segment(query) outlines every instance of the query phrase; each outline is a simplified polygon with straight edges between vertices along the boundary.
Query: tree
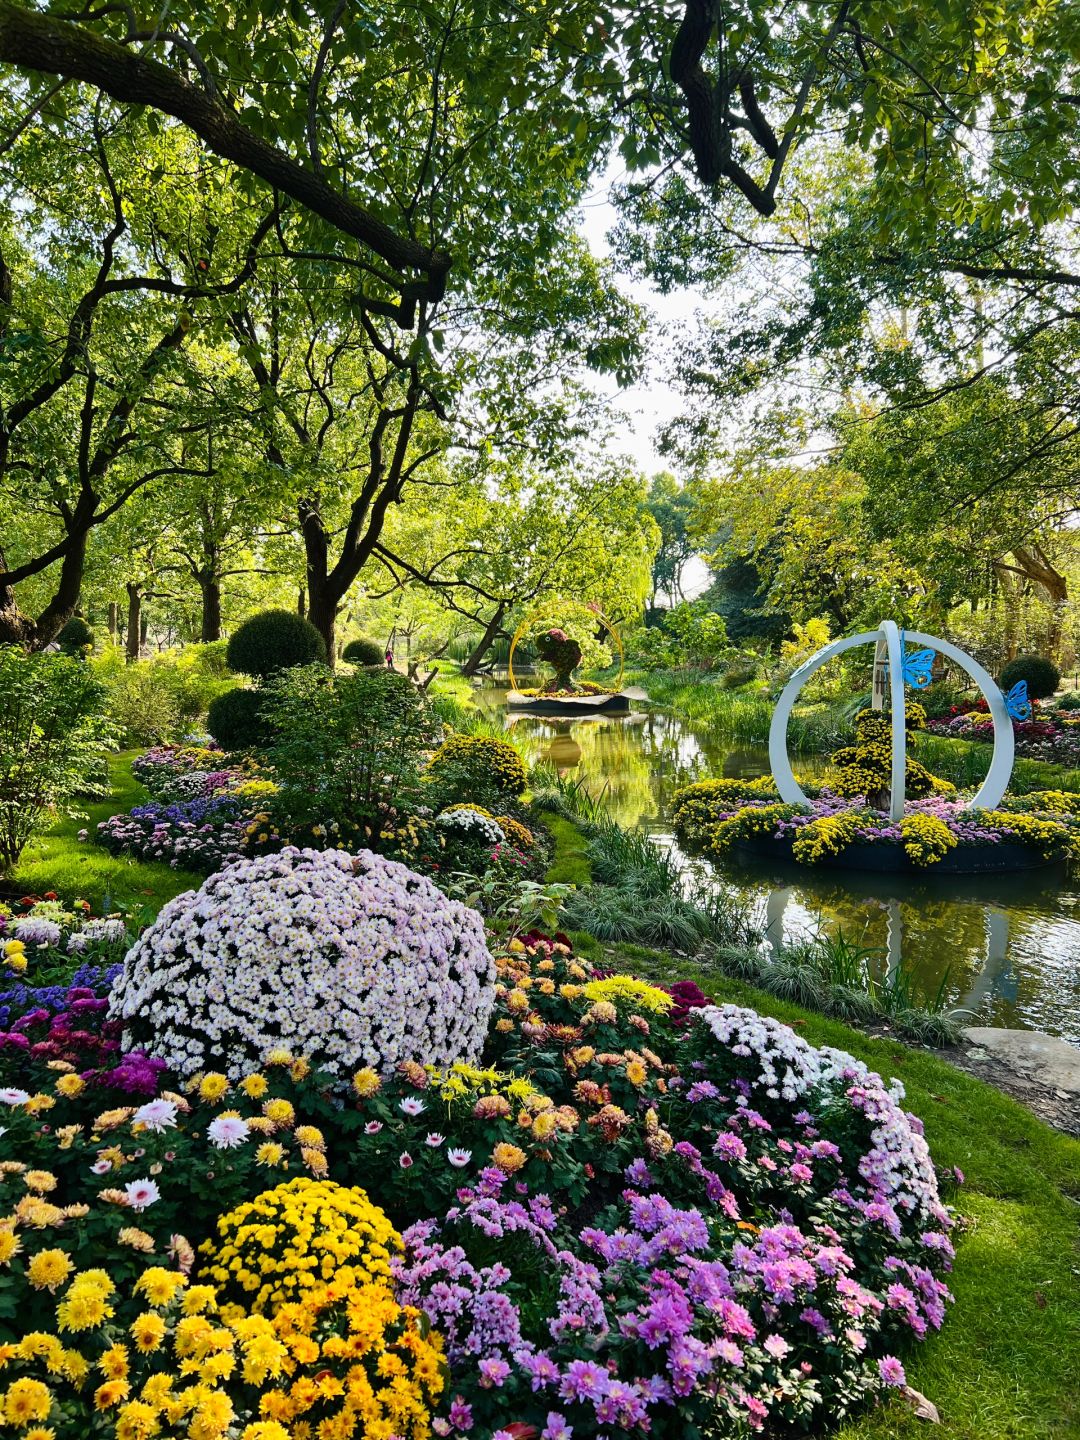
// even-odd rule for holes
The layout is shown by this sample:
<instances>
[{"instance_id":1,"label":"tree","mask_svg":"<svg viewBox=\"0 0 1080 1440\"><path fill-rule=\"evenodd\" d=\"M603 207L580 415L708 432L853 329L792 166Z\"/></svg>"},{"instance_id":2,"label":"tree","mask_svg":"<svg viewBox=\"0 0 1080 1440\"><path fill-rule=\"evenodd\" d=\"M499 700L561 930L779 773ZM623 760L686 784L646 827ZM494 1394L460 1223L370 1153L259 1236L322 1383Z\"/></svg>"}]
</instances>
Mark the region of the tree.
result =
<instances>
[{"instance_id":1,"label":"tree","mask_svg":"<svg viewBox=\"0 0 1080 1440\"><path fill-rule=\"evenodd\" d=\"M62 141L25 131L13 143L20 171L33 176L33 204L10 182L5 188L9 205L0 224L0 472L5 497L0 552L0 640L40 649L58 633L78 603L89 537L137 493L166 479L199 473L186 454L187 417L181 358L195 328L212 322L212 308L222 296L239 292L255 271L260 246L274 226L271 215L240 216L224 197L209 197L197 173L179 174L192 158L155 142L137 116L109 116L71 101L66 112L70 127ZM56 579L34 615L21 608L15 589L55 568ZM155 190L163 168L177 181L167 198ZM17 108L9 95L0 110Z\"/></svg>"},{"instance_id":2,"label":"tree","mask_svg":"<svg viewBox=\"0 0 1080 1440\"><path fill-rule=\"evenodd\" d=\"M627 379L637 359L639 321L574 235L574 212L606 134L562 82L591 22L582 6L571 23L552 24L557 6L505 13L455 0L454 5L389 6L376 27L338 2L324 11L188 6L171 12L170 25L141 24L131 12L44 15L6 2L0 9L0 63L85 82L121 104L95 103L82 87L14 77L6 128L11 144L56 145L75 108L98 108L112 121L129 101L148 108L137 120L154 147L191 153L211 211L228 195L239 213L256 201L277 266L254 298L237 279L227 314L230 338L258 390L249 418L259 433L263 460L289 482L307 561L309 610L330 642L338 607L424 456L447 442L443 416L467 387L476 416L514 435L519 425L497 406L506 377L527 426L528 392L580 363ZM356 445L343 441L357 489L347 498L319 463L328 450L322 419L337 430L346 410L354 441L362 429L366 468L361 475ZM129 231L164 198L160 173L143 193L126 195ZM200 276L212 250L208 230L184 249ZM337 370L354 364L332 418L313 414L337 389ZM310 318L319 342L308 364L302 330ZM177 296L191 302L206 288L222 299L224 283ZM340 317L348 334L340 347L331 332ZM298 376L308 400L287 390ZM439 420L414 436L419 418ZM501 364L488 364L494 338ZM445 289L452 253L454 288Z\"/></svg>"},{"instance_id":3,"label":"tree","mask_svg":"<svg viewBox=\"0 0 1080 1440\"><path fill-rule=\"evenodd\" d=\"M671 472L659 472L650 483L646 506L659 528L659 545L652 563L652 591L649 602L649 613L655 613L661 594L672 604L684 599L681 583L683 568L697 551L688 531L695 503L692 491L680 486Z\"/></svg>"},{"instance_id":4,"label":"tree","mask_svg":"<svg viewBox=\"0 0 1080 1440\"><path fill-rule=\"evenodd\" d=\"M612 622L638 619L649 588L650 563L659 535L644 506L645 488L642 478L620 462L591 460L583 453L575 466L545 469L522 461L497 463L458 461L459 485L446 491L446 503L398 538L379 543L377 553L396 586L419 585L438 594L443 604L474 627L474 645L462 668L464 675L475 675L498 637L511 638L515 624L531 611L564 598L597 603Z\"/></svg>"}]
</instances>

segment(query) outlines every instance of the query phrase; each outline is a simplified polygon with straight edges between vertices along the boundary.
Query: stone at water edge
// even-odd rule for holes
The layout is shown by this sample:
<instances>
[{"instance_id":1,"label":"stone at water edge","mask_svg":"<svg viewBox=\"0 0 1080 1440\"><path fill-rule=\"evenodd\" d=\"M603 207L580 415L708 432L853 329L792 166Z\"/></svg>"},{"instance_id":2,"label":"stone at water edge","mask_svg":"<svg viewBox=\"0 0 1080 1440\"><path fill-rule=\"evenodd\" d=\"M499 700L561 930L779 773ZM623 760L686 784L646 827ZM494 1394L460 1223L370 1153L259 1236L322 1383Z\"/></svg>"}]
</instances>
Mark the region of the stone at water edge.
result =
<instances>
[{"instance_id":1,"label":"stone at water edge","mask_svg":"<svg viewBox=\"0 0 1080 1440\"><path fill-rule=\"evenodd\" d=\"M1080 1049L1062 1039L1039 1032L990 1027L969 1027L963 1032L967 1040L1026 1078L1052 1089L1066 1092L1065 1098L1080 1098Z\"/></svg>"},{"instance_id":2,"label":"stone at water edge","mask_svg":"<svg viewBox=\"0 0 1080 1440\"><path fill-rule=\"evenodd\" d=\"M926 1397L908 1385L904 1385L898 1392L899 1397L910 1406L915 1417L934 1424L941 1424L940 1415L935 1405Z\"/></svg>"}]
</instances>

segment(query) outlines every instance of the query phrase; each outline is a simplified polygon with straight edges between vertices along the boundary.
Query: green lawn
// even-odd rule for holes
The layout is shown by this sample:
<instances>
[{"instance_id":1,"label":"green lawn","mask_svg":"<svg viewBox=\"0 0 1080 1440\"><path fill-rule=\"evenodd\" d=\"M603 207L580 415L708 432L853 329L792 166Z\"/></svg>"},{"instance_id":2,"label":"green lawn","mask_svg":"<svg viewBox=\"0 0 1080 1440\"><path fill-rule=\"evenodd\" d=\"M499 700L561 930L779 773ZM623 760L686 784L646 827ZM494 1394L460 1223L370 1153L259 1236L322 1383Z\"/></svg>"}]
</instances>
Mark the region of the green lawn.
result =
<instances>
[{"instance_id":1,"label":"green lawn","mask_svg":"<svg viewBox=\"0 0 1080 1440\"><path fill-rule=\"evenodd\" d=\"M11 878L26 894L54 890L65 900L84 898L96 909L117 909L150 919L166 901L186 890L200 887L204 876L160 864L141 863L127 857L115 857L89 840L81 841L77 838L80 828L93 832L98 822L147 800L148 794L132 775L131 762L137 752L132 751L109 758L113 792L108 800L87 805L81 816L62 819L28 846Z\"/></svg>"},{"instance_id":2,"label":"green lawn","mask_svg":"<svg viewBox=\"0 0 1080 1440\"><path fill-rule=\"evenodd\" d=\"M843 1427L837 1433L841 1440L893 1440L929 1434L945 1440L1070 1440L1080 1436L1080 1144L1050 1129L1017 1103L931 1054L890 1041L870 1039L847 1027L785 1003L697 965L629 946L600 946L580 936L582 947L625 969L660 979L691 978L717 1000L745 1004L792 1024L811 1043L833 1045L855 1054L887 1077L899 1076L907 1087L907 1107L922 1118L936 1163L961 1168L967 1181L950 1199L969 1227L957 1240L958 1255L952 1285L956 1299L941 1333L905 1357L910 1384L933 1401L941 1412L942 1427L929 1430L898 1402Z\"/></svg>"}]
</instances>

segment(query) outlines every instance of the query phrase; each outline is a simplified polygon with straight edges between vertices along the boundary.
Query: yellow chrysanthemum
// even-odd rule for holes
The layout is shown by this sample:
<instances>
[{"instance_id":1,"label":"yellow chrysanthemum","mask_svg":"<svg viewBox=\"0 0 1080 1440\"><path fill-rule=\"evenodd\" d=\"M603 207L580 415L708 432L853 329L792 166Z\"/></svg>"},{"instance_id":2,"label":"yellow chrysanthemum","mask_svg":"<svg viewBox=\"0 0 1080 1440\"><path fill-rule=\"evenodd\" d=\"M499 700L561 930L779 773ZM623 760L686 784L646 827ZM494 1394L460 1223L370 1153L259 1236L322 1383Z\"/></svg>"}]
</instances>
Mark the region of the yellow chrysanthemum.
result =
<instances>
[{"instance_id":1,"label":"yellow chrysanthemum","mask_svg":"<svg viewBox=\"0 0 1080 1440\"><path fill-rule=\"evenodd\" d=\"M352 1081L354 1092L361 1098L367 1098L376 1093L381 1087L382 1081L377 1072L370 1068L359 1069L353 1076Z\"/></svg>"},{"instance_id":2,"label":"yellow chrysanthemum","mask_svg":"<svg viewBox=\"0 0 1080 1440\"><path fill-rule=\"evenodd\" d=\"M48 1416L52 1402L51 1392L43 1382L27 1377L20 1377L11 1384L3 1398L3 1415L8 1424L22 1428L36 1421L45 1420Z\"/></svg>"},{"instance_id":3,"label":"yellow chrysanthemum","mask_svg":"<svg viewBox=\"0 0 1080 1440\"><path fill-rule=\"evenodd\" d=\"M114 1344L103 1353L98 1362L98 1367L108 1380L124 1380L128 1378L129 1372L129 1360L127 1348L122 1344Z\"/></svg>"},{"instance_id":4,"label":"yellow chrysanthemum","mask_svg":"<svg viewBox=\"0 0 1080 1440\"><path fill-rule=\"evenodd\" d=\"M229 1084L227 1077L223 1074L216 1072L210 1072L203 1076L198 1085L198 1093L201 1099L212 1104L220 1099L228 1092Z\"/></svg>"},{"instance_id":5,"label":"yellow chrysanthemum","mask_svg":"<svg viewBox=\"0 0 1080 1440\"><path fill-rule=\"evenodd\" d=\"M143 1401L135 1400L126 1404L117 1416L115 1432L116 1440L150 1440L159 1433L161 1428L157 1412L153 1406Z\"/></svg>"},{"instance_id":6,"label":"yellow chrysanthemum","mask_svg":"<svg viewBox=\"0 0 1080 1440\"><path fill-rule=\"evenodd\" d=\"M71 1258L61 1249L47 1249L39 1252L31 1258L27 1268L27 1280L36 1289L47 1289L54 1292L69 1276L74 1267Z\"/></svg>"},{"instance_id":7,"label":"yellow chrysanthemum","mask_svg":"<svg viewBox=\"0 0 1080 1440\"><path fill-rule=\"evenodd\" d=\"M151 1311L140 1314L128 1329L140 1353L148 1353L158 1349L166 1334L166 1325L161 1316Z\"/></svg>"},{"instance_id":8,"label":"yellow chrysanthemum","mask_svg":"<svg viewBox=\"0 0 1080 1440\"><path fill-rule=\"evenodd\" d=\"M77 1289L73 1287L57 1308L57 1320L59 1330L81 1331L95 1328L113 1315L113 1309L106 1302L101 1292L93 1288Z\"/></svg>"},{"instance_id":9,"label":"yellow chrysanthemum","mask_svg":"<svg viewBox=\"0 0 1080 1440\"><path fill-rule=\"evenodd\" d=\"M245 1077L240 1083L240 1087L249 1098L260 1099L265 1095L269 1087L269 1083L264 1076L258 1073L254 1073Z\"/></svg>"},{"instance_id":10,"label":"yellow chrysanthemum","mask_svg":"<svg viewBox=\"0 0 1080 1440\"><path fill-rule=\"evenodd\" d=\"M130 1393L130 1387L126 1380L111 1380L100 1386L95 1390L93 1400L94 1406L98 1411L109 1409L127 1399Z\"/></svg>"},{"instance_id":11,"label":"yellow chrysanthemum","mask_svg":"<svg viewBox=\"0 0 1080 1440\"><path fill-rule=\"evenodd\" d=\"M0 1264L7 1265L11 1260L21 1249L21 1243L13 1229L5 1225L0 1225Z\"/></svg>"},{"instance_id":12,"label":"yellow chrysanthemum","mask_svg":"<svg viewBox=\"0 0 1080 1440\"><path fill-rule=\"evenodd\" d=\"M135 1291L144 1295L151 1305L159 1308L169 1304L177 1292L187 1284L187 1278L179 1272L167 1270L163 1267L150 1267L140 1276L134 1287Z\"/></svg>"}]
</instances>

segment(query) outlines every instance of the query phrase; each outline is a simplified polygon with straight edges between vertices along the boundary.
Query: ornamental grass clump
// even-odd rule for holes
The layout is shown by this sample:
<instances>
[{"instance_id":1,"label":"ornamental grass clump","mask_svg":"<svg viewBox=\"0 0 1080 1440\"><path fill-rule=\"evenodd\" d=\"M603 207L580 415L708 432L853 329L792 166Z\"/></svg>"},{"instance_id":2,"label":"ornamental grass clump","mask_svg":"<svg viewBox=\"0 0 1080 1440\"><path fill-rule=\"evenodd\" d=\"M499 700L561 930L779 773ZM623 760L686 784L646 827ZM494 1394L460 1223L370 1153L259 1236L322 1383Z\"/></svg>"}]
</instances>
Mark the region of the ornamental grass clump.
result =
<instances>
[{"instance_id":1,"label":"ornamental grass clump","mask_svg":"<svg viewBox=\"0 0 1080 1440\"><path fill-rule=\"evenodd\" d=\"M235 864L167 904L128 954L112 995L110 1014L124 1022L125 1044L144 1046L183 1076L218 1067L234 1078L258 1066L274 1048L284 1045L332 1077L347 1078L360 1063L386 1073L404 1059L440 1065L479 1057L494 997L494 967L479 914L448 898L426 878L373 852L285 848L278 853Z\"/></svg>"},{"instance_id":2,"label":"ornamental grass clump","mask_svg":"<svg viewBox=\"0 0 1080 1440\"><path fill-rule=\"evenodd\" d=\"M302 1298L308 1290L331 1283L369 1285L389 1282L392 1257L401 1250L401 1240L385 1213L370 1201L365 1191L328 1181L300 1177L262 1193L217 1219L216 1234L201 1245L200 1279L216 1286L222 1302L260 1313L275 1313L282 1305Z\"/></svg>"}]
</instances>

